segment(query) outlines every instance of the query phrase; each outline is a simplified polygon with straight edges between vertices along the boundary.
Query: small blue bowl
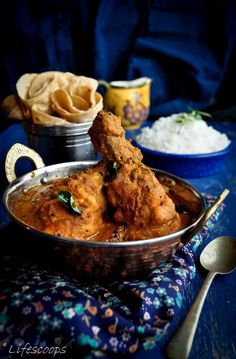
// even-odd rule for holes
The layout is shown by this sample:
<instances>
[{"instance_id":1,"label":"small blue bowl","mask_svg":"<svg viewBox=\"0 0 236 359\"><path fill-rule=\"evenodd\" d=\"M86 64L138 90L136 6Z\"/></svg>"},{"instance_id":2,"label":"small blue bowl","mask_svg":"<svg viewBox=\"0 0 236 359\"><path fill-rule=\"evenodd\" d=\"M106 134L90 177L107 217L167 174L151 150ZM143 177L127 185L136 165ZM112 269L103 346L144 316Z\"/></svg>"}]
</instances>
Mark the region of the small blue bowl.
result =
<instances>
[{"instance_id":1,"label":"small blue bowl","mask_svg":"<svg viewBox=\"0 0 236 359\"><path fill-rule=\"evenodd\" d=\"M160 169L183 178L195 178L207 176L211 175L219 171L223 165L226 158L232 149L232 145L230 142L229 146L222 150L216 152L203 154L175 154L162 152L150 149L142 146L135 141L131 143L142 151L143 157L143 163L150 167Z\"/></svg>"}]
</instances>

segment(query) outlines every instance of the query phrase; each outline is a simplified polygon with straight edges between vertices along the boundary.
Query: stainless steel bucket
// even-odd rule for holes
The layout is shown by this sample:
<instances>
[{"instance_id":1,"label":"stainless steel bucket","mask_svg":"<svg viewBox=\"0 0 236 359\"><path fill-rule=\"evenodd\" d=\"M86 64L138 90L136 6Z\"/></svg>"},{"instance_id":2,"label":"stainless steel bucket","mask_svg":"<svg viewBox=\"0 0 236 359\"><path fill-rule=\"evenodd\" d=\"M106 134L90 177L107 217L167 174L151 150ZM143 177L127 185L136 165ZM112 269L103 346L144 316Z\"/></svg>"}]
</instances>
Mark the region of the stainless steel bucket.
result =
<instances>
[{"instance_id":1,"label":"stainless steel bucket","mask_svg":"<svg viewBox=\"0 0 236 359\"><path fill-rule=\"evenodd\" d=\"M30 147L37 151L44 160L46 165L75 161L96 160L96 151L92 143L88 134L88 131L92 124L92 122L88 122L77 124L69 124L65 126L45 125L34 124L27 121L22 123L28 139L28 143Z\"/></svg>"}]
</instances>

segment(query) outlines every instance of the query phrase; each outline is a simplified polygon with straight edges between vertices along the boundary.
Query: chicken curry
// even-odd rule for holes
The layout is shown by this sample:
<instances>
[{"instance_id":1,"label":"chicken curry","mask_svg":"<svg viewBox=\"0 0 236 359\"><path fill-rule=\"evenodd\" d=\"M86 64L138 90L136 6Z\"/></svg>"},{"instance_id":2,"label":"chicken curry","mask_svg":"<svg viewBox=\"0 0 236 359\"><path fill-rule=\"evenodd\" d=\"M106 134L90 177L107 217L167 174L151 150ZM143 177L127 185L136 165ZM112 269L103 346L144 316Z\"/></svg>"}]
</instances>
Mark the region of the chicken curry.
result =
<instances>
[{"instance_id":1,"label":"chicken curry","mask_svg":"<svg viewBox=\"0 0 236 359\"><path fill-rule=\"evenodd\" d=\"M80 239L94 241L124 241L141 240L166 235L177 231L191 224L199 213L199 203L191 192L163 176L158 180L153 171L142 163L142 153L125 138L125 132L121 125L120 118L112 114L113 113L99 112L90 129L89 134L94 145L102 156L102 160L96 165L66 178L53 180L49 183L31 188L24 193L11 195L10 202L10 208L17 218L26 224L38 230L54 235L74 239Z\"/></svg>"}]
</instances>

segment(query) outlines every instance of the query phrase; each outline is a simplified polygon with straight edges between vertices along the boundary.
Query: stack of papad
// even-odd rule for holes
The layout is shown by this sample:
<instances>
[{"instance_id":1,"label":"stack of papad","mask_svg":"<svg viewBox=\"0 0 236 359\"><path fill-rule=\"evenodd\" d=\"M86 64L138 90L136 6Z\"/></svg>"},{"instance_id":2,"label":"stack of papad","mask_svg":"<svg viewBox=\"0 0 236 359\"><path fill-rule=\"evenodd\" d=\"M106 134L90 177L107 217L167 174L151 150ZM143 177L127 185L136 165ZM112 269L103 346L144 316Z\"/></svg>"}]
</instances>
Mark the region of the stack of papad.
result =
<instances>
[{"instance_id":1,"label":"stack of papad","mask_svg":"<svg viewBox=\"0 0 236 359\"><path fill-rule=\"evenodd\" d=\"M16 83L17 94L11 95L4 99L1 105L1 110L6 113L8 118L15 120L29 120L36 124L55 125L66 125L70 123L77 123L93 121L97 114L103 107L103 99L100 93L96 92L99 83L95 79L83 76L77 76L69 72L49 71L38 74L36 73L22 75Z\"/></svg>"}]
</instances>

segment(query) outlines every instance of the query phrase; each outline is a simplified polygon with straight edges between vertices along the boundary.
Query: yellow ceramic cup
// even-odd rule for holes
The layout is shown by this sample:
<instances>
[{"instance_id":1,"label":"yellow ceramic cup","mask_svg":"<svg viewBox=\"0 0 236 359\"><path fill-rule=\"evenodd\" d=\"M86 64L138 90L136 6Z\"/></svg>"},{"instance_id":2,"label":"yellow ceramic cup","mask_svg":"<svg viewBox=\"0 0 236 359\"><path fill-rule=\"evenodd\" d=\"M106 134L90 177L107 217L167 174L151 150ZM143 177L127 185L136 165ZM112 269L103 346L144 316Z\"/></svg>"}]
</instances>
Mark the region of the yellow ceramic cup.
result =
<instances>
[{"instance_id":1,"label":"yellow ceramic cup","mask_svg":"<svg viewBox=\"0 0 236 359\"><path fill-rule=\"evenodd\" d=\"M122 125L125 129L136 129L140 127L144 121L148 118L150 107L150 92L151 78L143 77L138 79L130 81L112 81L110 84L102 80L98 81L100 85L104 85L106 89L104 96L104 110L113 112L116 115L121 117Z\"/></svg>"}]
</instances>

